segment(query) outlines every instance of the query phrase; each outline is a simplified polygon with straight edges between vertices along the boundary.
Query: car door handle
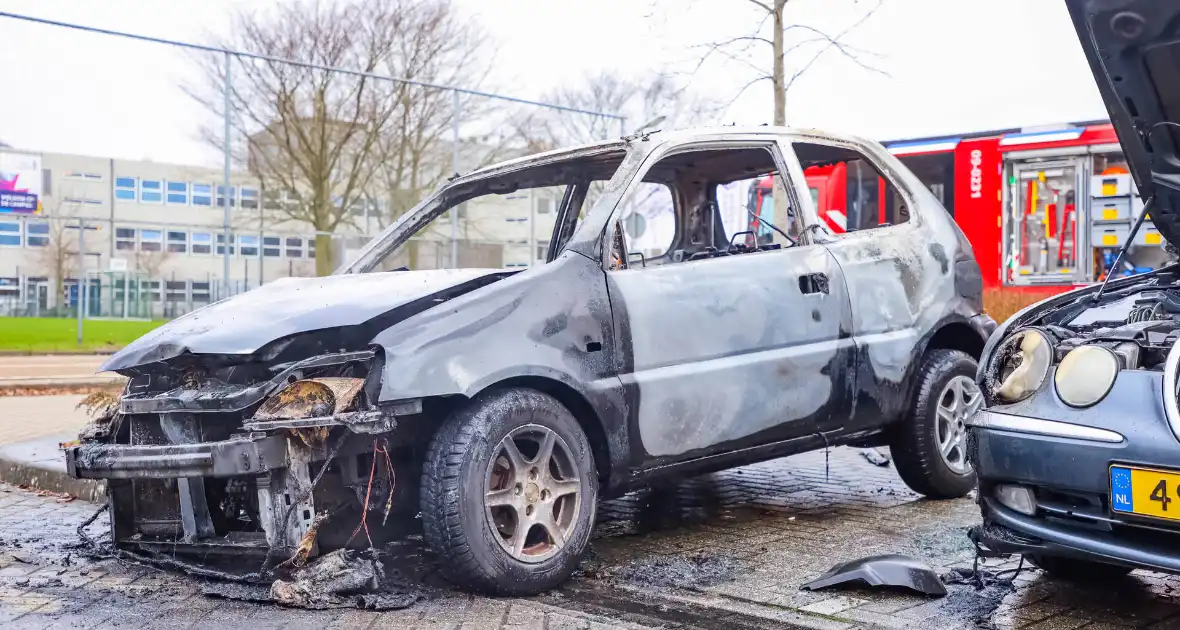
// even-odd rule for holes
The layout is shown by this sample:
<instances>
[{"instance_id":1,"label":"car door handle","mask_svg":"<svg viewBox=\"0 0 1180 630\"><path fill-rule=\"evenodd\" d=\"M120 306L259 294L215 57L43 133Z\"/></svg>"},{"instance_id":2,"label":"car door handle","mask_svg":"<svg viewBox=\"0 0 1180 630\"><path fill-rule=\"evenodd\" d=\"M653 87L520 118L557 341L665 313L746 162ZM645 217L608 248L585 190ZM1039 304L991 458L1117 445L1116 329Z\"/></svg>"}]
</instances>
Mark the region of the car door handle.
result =
<instances>
[{"instance_id":1,"label":"car door handle","mask_svg":"<svg viewBox=\"0 0 1180 630\"><path fill-rule=\"evenodd\" d=\"M798 278L799 286L801 293L806 294L829 294L829 282L826 274L820 273L811 273L803 275Z\"/></svg>"}]
</instances>

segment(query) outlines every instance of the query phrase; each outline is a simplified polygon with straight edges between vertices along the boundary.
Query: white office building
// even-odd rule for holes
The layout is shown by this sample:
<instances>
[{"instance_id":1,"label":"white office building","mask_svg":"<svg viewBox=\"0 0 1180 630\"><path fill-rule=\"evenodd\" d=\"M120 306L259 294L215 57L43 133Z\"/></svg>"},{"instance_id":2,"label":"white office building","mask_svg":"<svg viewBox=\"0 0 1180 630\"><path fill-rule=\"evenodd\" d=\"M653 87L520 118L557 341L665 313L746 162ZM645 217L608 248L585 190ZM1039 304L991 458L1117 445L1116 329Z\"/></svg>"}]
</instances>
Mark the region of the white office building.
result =
<instances>
[{"instance_id":1,"label":"white office building","mask_svg":"<svg viewBox=\"0 0 1180 630\"><path fill-rule=\"evenodd\" d=\"M279 204L292 203L281 191L268 191L246 173L233 173L228 191L220 169L6 149L0 152L0 314L37 314L77 306L79 277L87 277L86 311L94 317L173 317L219 298L225 291L238 292L281 277L315 275L316 241L312 226L284 218ZM523 194L479 199L463 205L456 231L459 235L459 266L524 267L543 257L553 225L554 199L544 194ZM350 210L350 220L332 235L337 257L333 266L352 255L386 224L380 207L358 204ZM444 216L424 237L415 265L420 268L450 266L449 224ZM224 207L230 207L229 277L225 280ZM85 253L78 257L79 236Z\"/></svg>"}]
</instances>

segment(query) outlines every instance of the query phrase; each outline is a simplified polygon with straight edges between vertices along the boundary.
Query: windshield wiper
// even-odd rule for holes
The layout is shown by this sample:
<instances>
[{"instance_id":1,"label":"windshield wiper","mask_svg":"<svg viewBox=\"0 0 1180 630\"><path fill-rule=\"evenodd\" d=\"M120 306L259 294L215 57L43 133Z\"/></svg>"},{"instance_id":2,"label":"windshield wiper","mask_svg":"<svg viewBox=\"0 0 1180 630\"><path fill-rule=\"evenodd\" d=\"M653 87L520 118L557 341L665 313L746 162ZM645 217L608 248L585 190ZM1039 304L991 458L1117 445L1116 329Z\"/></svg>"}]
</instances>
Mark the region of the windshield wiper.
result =
<instances>
[{"instance_id":1,"label":"windshield wiper","mask_svg":"<svg viewBox=\"0 0 1180 630\"><path fill-rule=\"evenodd\" d=\"M755 214L748 206L743 206L743 207L751 217L760 222L765 224L785 238L793 246L797 244L796 241L768 220Z\"/></svg>"},{"instance_id":2,"label":"windshield wiper","mask_svg":"<svg viewBox=\"0 0 1180 630\"><path fill-rule=\"evenodd\" d=\"M1146 201L1137 219L1119 251L1110 269L1107 273L1099 289L1093 297L1092 302L1097 304L1113 274L1117 273L1124 257L1134 240L1137 233L1144 222L1155 202L1155 197L1154 195Z\"/></svg>"}]
</instances>

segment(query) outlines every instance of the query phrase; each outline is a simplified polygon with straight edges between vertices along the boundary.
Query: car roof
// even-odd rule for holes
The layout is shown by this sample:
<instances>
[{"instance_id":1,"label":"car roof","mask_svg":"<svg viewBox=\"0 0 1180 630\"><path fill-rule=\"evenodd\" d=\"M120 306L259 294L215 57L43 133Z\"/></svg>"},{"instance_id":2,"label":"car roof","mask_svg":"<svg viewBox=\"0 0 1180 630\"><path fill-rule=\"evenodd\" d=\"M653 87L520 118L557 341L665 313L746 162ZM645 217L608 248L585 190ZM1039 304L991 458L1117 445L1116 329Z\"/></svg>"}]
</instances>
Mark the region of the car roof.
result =
<instances>
[{"instance_id":1,"label":"car roof","mask_svg":"<svg viewBox=\"0 0 1180 630\"><path fill-rule=\"evenodd\" d=\"M700 141L749 138L763 136L791 136L799 138L812 138L859 144L875 145L879 143L858 136L808 128L760 125L756 126L727 126L692 128L667 131L655 130L610 140L561 148L527 155L495 163L464 174L460 179L479 179L489 175L510 171L529 166L561 161L568 159L625 150L633 141L654 141L658 143L682 143Z\"/></svg>"}]
</instances>

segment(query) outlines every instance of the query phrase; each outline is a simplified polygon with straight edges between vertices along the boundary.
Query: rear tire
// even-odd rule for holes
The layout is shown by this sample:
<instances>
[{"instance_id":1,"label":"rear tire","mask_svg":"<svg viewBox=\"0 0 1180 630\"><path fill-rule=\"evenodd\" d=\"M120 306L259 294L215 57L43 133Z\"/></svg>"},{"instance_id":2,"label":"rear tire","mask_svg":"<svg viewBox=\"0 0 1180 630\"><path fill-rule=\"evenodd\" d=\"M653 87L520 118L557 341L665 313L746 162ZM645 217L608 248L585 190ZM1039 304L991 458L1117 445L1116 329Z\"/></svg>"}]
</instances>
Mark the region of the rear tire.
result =
<instances>
[{"instance_id":1,"label":"rear tire","mask_svg":"<svg viewBox=\"0 0 1180 630\"><path fill-rule=\"evenodd\" d=\"M957 350L935 349L927 352L917 370L911 414L895 428L891 437L890 450L899 475L911 489L932 499L951 499L966 496L976 486L976 477L967 460L964 421L972 410L982 404L982 395L974 381L977 363L970 355Z\"/></svg>"},{"instance_id":2,"label":"rear tire","mask_svg":"<svg viewBox=\"0 0 1180 630\"><path fill-rule=\"evenodd\" d=\"M1039 554L1030 554L1025 556L1030 563L1046 572L1053 578L1078 583L1089 583L1100 584L1113 580L1121 579L1131 572L1132 568L1128 567L1066 557L1046 556Z\"/></svg>"},{"instance_id":3,"label":"rear tire","mask_svg":"<svg viewBox=\"0 0 1180 630\"><path fill-rule=\"evenodd\" d=\"M536 594L557 587L571 575L585 552L595 519L598 482L591 446L573 415L554 398L535 390L518 388L481 394L450 416L433 437L425 458L421 487L421 510L426 544L438 555L440 570L452 583L469 590L498 595L519 596Z\"/></svg>"}]
</instances>

